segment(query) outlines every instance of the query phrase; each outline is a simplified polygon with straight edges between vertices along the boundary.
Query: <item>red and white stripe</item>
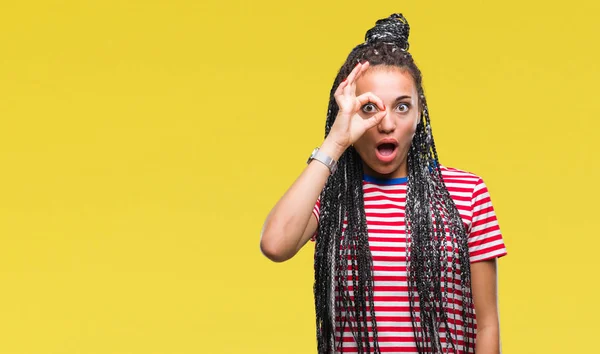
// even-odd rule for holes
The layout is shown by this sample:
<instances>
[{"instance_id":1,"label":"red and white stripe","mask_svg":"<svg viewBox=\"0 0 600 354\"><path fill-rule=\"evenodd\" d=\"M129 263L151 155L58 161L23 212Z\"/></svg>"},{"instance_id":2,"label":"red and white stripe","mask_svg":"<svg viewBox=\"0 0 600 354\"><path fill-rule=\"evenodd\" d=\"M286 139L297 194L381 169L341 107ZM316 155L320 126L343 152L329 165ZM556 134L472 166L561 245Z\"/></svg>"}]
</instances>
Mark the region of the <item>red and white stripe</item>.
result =
<instances>
[{"instance_id":1,"label":"red and white stripe","mask_svg":"<svg viewBox=\"0 0 600 354\"><path fill-rule=\"evenodd\" d=\"M372 179L367 177L363 184L365 210L369 235L369 244L373 259L374 273L374 306L378 331L379 345L382 353L404 353L417 354L409 308L406 266L406 230L405 226L406 180L397 179L387 180ZM469 236L469 250L471 263L477 262L503 256L507 253L486 185L480 177L471 173L449 167L441 166L442 175L447 188L458 209ZM342 337L339 331L340 322L338 317L337 342L343 337L344 353L356 353L356 343L347 324ZM463 324L459 317L450 316L450 330L462 345L463 338ZM454 307L453 314L460 315L462 308L461 291L454 287L454 294L449 295L449 301ZM318 220L320 204L318 200L312 212ZM453 283L457 288L460 275L455 275L455 281L448 279L451 288ZM349 289L352 296L352 280L348 278ZM313 237L314 242L318 236L318 230ZM441 341L446 340L442 330ZM418 310L419 303L417 297L416 305ZM448 250L453 247L448 243Z\"/></svg>"}]
</instances>

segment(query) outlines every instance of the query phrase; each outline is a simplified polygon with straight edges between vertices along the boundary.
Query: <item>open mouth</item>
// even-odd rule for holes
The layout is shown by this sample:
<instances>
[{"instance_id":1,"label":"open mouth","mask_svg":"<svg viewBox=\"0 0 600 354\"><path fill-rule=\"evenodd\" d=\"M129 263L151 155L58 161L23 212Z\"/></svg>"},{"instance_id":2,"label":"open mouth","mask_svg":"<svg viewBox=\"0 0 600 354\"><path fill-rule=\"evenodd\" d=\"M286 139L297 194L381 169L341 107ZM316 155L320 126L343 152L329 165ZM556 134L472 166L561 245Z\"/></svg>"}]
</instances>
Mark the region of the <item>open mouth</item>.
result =
<instances>
[{"instance_id":1,"label":"open mouth","mask_svg":"<svg viewBox=\"0 0 600 354\"><path fill-rule=\"evenodd\" d=\"M393 154L396 148L396 145L392 143L384 143L377 146L377 149L380 155L385 156L389 156Z\"/></svg>"},{"instance_id":2,"label":"open mouth","mask_svg":"<svg viewBox=\"0 0 600 354\"><path fill-rule=\"evenodd\" d=\"M379 161L383 163L388 163L394 161L398 151L398 146L396 141L388 142L390 141L384 141L376 146L376 155Z\"/></svg>"}]
</instances>

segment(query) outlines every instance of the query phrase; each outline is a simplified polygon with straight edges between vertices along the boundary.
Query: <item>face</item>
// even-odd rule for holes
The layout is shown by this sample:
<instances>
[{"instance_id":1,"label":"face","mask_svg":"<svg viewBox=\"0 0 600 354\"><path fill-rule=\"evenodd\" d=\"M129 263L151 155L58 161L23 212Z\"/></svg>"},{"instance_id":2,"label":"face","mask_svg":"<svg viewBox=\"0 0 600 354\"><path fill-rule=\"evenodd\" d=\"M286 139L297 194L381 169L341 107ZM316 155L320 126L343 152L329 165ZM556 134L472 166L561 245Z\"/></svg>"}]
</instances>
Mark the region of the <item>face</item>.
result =
<instances>
[{"instance_id":1,"label":"face","mask_svg":"<svg viewBox=\"0 0 600 354\"><path fill-rule=\"evenodd\" d=\"M386 107L388 113L378 125L368 130L354 143L354 147L362 159L365 173L374 177L387 178L407 177L407 157L420 115L420 111L417 88L412 77L408 71L395 67L374 66L369 69L356 81L356 96L367 92L371 92L380 98ZM361 115L366 118L378 112L377 104L368 103L361 108Z\"/></svg>"}]
</instances>

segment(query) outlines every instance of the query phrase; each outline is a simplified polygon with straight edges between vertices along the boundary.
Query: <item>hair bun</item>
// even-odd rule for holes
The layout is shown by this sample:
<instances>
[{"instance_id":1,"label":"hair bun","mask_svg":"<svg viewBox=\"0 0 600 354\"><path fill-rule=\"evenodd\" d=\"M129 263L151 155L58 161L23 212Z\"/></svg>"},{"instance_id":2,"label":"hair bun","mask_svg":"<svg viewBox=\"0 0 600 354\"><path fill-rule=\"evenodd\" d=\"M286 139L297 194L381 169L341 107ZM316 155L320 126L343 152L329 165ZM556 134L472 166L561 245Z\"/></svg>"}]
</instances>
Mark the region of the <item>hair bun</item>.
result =
<instances>
[{"instance_id":1,"label":"hair bun","mask_svg":"<svg viewBox=\"0 0 600 354\"><path fill-rule=\"evenodd\" d=\"M367 32L365 36L365 42L369 44L379 42L394 43L404 50L408 50L409 44L408 39L410 27L405 17L402 14L396 13L391 15L387 18L378 20L375 26L369 30Z\"/></svg>"}]
</instances>

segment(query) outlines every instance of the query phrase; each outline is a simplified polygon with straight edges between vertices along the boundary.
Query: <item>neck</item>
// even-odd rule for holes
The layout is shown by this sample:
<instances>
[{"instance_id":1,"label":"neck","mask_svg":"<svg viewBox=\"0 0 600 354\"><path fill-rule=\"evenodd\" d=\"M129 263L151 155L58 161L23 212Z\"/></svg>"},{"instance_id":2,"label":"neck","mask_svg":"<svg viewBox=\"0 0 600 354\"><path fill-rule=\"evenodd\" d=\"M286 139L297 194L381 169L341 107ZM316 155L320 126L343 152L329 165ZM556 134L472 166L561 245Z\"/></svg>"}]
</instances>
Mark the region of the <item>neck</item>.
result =
<instances>
[{"instance_id":1,"label":"neck","mask_svg":"<svg viewBox=\"0 0 600 354\"><path fill-rule=\"evenodd\" d=\"M405 161L395 170L389 173L381 173L374 170L364 163L363 164L363 174L374 177L378 179L385 179L406 178L408 175L407 167L406 158Z\"/></svg>"}]
</instances>

